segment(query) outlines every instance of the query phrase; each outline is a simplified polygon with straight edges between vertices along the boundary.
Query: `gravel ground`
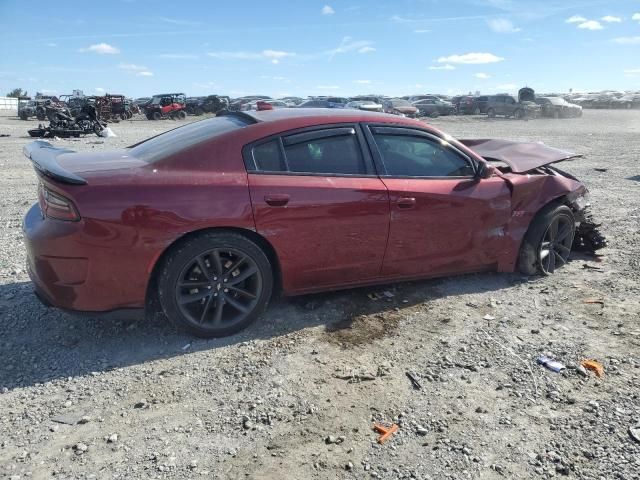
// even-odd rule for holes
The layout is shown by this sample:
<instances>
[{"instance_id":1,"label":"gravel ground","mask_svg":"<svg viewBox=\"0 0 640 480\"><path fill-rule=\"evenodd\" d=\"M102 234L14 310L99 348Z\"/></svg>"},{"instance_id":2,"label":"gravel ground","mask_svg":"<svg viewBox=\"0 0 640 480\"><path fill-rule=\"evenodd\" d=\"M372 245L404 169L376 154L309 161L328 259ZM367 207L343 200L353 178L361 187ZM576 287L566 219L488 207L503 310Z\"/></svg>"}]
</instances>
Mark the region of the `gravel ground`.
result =
<instances>
[{"instance_id":1,"label":"gravel ground","mask_svg":"<svg viewBox=\"0 0 640 480\"><path fill-rule=\"evenodd\" d=\"M120 321L73 317L38 304L23 266L25 258L21 237L21 218L36 198L36 175L21 153L27 128L38 123L0 117L0 154L0 192L0 478L75 479L217 478L221 479L504 478L640 478L640 241L640 111L586 111L582 119L521 121L464 117L435 119L431 122L457 137L498 137L537 141L586 154L586 158L564 163L562 167L582 179L591 190L594 211L611 243L600 260L578 256L551 278L526 278L516 274L481 274L277 300L261 320L241 334L218 340L195 340L177 332L162 319ZM118 138L55 141L70 148L95 151L126 145L178 125L170 121L133 120L111 126ZM377 445L373 422L396 422L400 428L388 443ZM535 358L545 352L570 366L560 375L535 364ZM602 379L576 368L582 359L598 359L606 370ZM423 388L413 388L406 372L410 370Z\"/></svg>"}]
</instances>

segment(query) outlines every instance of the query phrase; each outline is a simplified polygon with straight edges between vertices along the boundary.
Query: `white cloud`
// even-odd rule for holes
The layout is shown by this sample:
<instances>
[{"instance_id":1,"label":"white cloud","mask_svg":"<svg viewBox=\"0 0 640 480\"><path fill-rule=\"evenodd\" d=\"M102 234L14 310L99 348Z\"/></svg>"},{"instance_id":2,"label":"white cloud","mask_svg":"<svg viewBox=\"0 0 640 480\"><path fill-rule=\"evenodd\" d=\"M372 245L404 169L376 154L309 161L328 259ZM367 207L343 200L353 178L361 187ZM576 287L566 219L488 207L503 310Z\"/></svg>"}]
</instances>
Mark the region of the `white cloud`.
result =
<instances>
[{"instance_id":1,"label":"white cloud","mask_svg":"<svg viewBox=\"0 0 640 480\"><path fill-rule=\"evenodd\" d=\"M580 15L574 15L565 20L566 23L580 23L585 22L588 20L586 18Z\"/></svg>"},{"instance_id":2,"label":"white cloud","mask_svg":"<svg viewBox=\"0 0 640 480\"><path fill-rule=\"evenodd\" d=\"M632 20L636 21L640 21L640 13L634 13L631 18Z\"/></svg>"},{"instance_id":3,"label":"white cloud","mask_svg":"<svg viewBox=\"0 0 640 480\"><path fill-rule=\"evenodd\" d=\"M140 76L149 77L154 76L153 72L149 71L140 71L136 73L136 76Z\"/></svg>"},{"instance_id":4,"label":"white cloud","mask_svg":"<svg viewBox=\"0 0 640 480\"><path fill-rule=\"evenodd\" d=\"M373 47L369 46L366 46L359 49L358 48L358 53L369 53L374 52L377 50Z\"/></svg>"},{"instance_id":5,"label":"white cloud","mask_svg":"<svg viewBox=\"0 0 640 480\"><path fill-rule=\"evenodd\" d=\"M98 54L119 54L120 50L113 46L106 43L100 43L98 44L93 44L86 48L80 49L80 52L90 52Z\"/></svg>"},{"instance_id":6,"label":"white cloud","mask_svg":"<svg viewBox=\"0 0 640 480\"><path fill-rule=\"evenodd\" d=\"M355 80L354 83L359 84L370 84L372 83L371 80Z\"/></svg>"},{"instance_id":7,"label":"white cloud","mask_svg":"<svg viewBox=\"0 0 640 480\"><path fill-rule=\"evenodd\" d=\"M419 34L428 33L432 30L426 29L416 29L415 31L414 29L414 33Z\"/></svg>"},{"instance_id":8,"label":"white cloud","mask_svg":"<svg viewBox=\"0 0 640 480\"><path fill-rule=\"evenodd\" d=\"M429 69L432 70L455 70L456 68L455 66L448 64L444 64L446 65L438 66L430 66Z\"/></svg>"},{"instance_id":9,"label":"white cloud","mask_svg":"<svg viewBox=\"0 0 640 480\"><path fill-rule=\"evenodd\" d=\"M601 17L601 19L600 20L607 23L620 23L622 20L622 18L620 17L608 15Z\"/></svg>"},{"instance_id":10,"label":"white cloud","mask_svg":"<svg viewBox=\"0 0 640 480\"><path fill-rule=\"evenodd\" d=\"M491 78L491 75L484 73L481 72L479 73L474 74L474 77L480 79L487 79Z\"/></svg>"},{"instance_id":11,"label":"white cloud","mask_svg":"<svg viewBox=\"0 0 640 480\"><path fill-rule=\"evenodd\" d=\"M121 63L118 65L118 69L135 72L138 71L144 71L149 69L145 66L128 63Z\"/></svg>"},{"instance_id":12,"label":"white cloud","mask_svg":"<svg viewBox=\"0 0 640 480\"><path fill-rule=\"evenodd\" d=\"M262 52L258 52L236 51L232 52L228 51L210 52L206 54L209 56L215 58L227 60L268 60L275 64L279 63L282 58L294 56L297 54L291 52L272 50L263 50Z\"/></svg>"},{"instance_id":13,"label":"white cloud","mask_svg":"<svg viewBox=\"0 0 640 480\"><path fill-rule=\"evenodd\" d=\"M441 57L437 59L437 63L446 63L469 64L484 64L500 62L504 60L504 58L495 55L491 53L481 52L472 52L460 55L452 55L445 57Z\"/></svg>"},{"instance_id":14,"label":"white cloud","mask_svg":"<svg viewBox=\"0 0 640 480\"><path fill-rule=\"evenodd\" d=\"M319 85L315 87L315 88L323 90L336 90L340 89L340 87L336 85Z\"/></svg>"},{"instance_id":15,"label":"white cloud","mask_svg":"<svg viewBox=\"0 0 640 480\"><path fill-rule=\"evenodd\" d=\"M614 38L612 42L625 45L633 45L640 44L640 36L635 36L633 37L622 37Z\"/></svg>"},{"instance_id":16,"label":"white cloud","mask_svg":"<svg viewBox=\"0 0 640 480\"><path fill-rule=\"evenodd\" d=\"M106 90L104 88L100 87L96 87L94 90L96 91L94 92L100 93L104 93Z\"/></svg>"},{"instance_id":17,"label":"white cloud","mask_svg":"<svg viewBox=\"0 0 640 480\"><path fill-rule=\"evenodd\" d=\"M498 18L494 18L496 19L491 19L487 20L487 24L494 32L499 33L515 33L521 31L521 29L514 26L510 20L506 19Z\"/></svg>"},{"instance_id":18,"label":"white cloud","mask_svg":"<svg viewBox=\"0 0 640 480\"><path fill-rule=\"evenodd\" d=\"M324 15L332 15L336 12L335 11L331 6L327 5L325 5L321 10L321 14Z\"/></svg>"},{"instance_id":19,"label":"white cloud","mask_svg":"<svg viewBox=\"0 0 640 480\"><path fill-rule=\"evenodd\" d=\"M594 31L597 30L601 30L604 28L600 22L596 20L589 20L579 24L578 27L580 29L585 29Z\"/></svg>"},{"instance_id":20,"label":"white cloud","mask_svg":"<svg viewBox=\"0 0 640 480\"><path fill-rule=\"evenodd\" d=\"M627 75L640 75L640 68L637 68L633 69L625 69L624 72Z\"/></svg>"}]
</instances>

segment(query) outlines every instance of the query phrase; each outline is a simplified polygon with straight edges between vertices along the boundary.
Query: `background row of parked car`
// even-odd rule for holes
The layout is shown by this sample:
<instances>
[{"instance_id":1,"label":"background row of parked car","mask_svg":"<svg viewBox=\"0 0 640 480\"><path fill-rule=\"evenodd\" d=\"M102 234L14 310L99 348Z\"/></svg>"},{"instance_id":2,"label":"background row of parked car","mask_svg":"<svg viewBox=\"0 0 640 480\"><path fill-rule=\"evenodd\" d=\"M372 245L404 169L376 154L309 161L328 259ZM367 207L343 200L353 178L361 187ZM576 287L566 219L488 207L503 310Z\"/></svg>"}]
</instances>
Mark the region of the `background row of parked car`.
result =
<instances>
[{"instance_id":1,"label":"background row of parked car","mask_svg":"<svg viewBox=\"0 0 640 480\"><path fill-rule=\"evenodd\" d=\"M379 95L362 95L353 97L319 96L306 98L291 96L276 99L262 95L245 96L233 99L227 96L215 95L188 97L183 93L166 93L133 99L117 94L108 94L101 96L85 96L81 94L54 96L23 97L19 99L18 115L23 121L33 117L44 120L47 105L67 109L72 116L88 103L94 105L101 120L108 121L129 119L138 114L145 115L148 120L182 119L189 115L214 114L223 109L236 110L256 110L260 101L274 108L349 108L414 117L437 117L441 115L486 115L490 117L501 116L519 118L534 118L538 117L569 118L582 116L582 108L640 108L640 92L624 92L608 91L589 93L552 94L536 95L533 89L524 87L515 95L505 93L493 95L464 95L452 96L433 94L414 95L395 98Z\"/></svg>"}]
</instances>

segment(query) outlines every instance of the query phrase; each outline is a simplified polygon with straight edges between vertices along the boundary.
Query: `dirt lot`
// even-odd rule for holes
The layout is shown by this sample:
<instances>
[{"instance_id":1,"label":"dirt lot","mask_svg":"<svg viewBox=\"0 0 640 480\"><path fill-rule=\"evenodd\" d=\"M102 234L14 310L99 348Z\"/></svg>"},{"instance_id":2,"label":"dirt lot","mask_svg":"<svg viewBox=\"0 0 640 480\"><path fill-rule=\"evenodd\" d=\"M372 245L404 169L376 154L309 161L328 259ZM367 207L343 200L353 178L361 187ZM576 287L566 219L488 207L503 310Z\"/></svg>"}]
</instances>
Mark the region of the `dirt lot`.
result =
<instances>
[{"instance_id":1,"label":"dirt lot","mask_svg":"<svg viewBox=\"0 0 640 480\"><path fill-rule=\"evenodd\" d=\"M164 321L78 319L42 306L31 293L21 238L21 217L36 198L36 176L21 152L30 122L0 117L0 154L0 355L0 478L121 479L172 478L260 479L409 478L640 478L640 424L640 111L587 111L580 119L519 121L468 117L440 118L431 122L457 137L498 137L537 141L586 154L586 158L563 164L563 168L582 179L591 190L593 209L611 243L600 262L577 256L554 277L527 278L517 274L483 274L277 300L263 319L242 334L219 340L195 340L177 332ZM135 120L112 125L118 138L55 142L70 148L95 151L126 145L176 126L176 122ZM535 358L545 351L572 367L583 359L597 359L605 365L605 377L584 376L574 367L559 375L536 365ZM378 446L372 426L375 421L396 422L401 428L389 442ZM423 389L414 389L405 372L412 371Z\"/></svg>"}]
</instances>

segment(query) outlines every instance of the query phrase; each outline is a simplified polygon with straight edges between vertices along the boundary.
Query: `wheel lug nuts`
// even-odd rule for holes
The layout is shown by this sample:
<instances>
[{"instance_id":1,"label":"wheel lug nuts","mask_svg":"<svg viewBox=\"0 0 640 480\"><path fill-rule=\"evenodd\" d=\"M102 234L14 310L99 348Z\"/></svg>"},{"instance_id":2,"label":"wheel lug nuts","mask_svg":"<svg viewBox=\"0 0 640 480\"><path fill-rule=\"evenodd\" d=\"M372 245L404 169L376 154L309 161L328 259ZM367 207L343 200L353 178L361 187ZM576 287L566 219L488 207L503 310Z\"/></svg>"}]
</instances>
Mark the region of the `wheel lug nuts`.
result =
<instances>
[{"instance_id":1,"label":"wheel lug nuts","mask_svg":"<svg viewBox=\"0 0 640 480\"><path fill-rule=\"evenodd\" d=\"M225 283L229 280L226 278L222 280L224 281L223 282Z\"/></svg>"},{"instance_id":2,"label":"wheel lug nuts","mask_svg":"<svg viewBox=\"0 0 640 480\"><path fill-rule=\"evenodd\" d=\"M229 290L226 288L224 289L224 293L228 293Z\"/></svg>"}]
</instances>

